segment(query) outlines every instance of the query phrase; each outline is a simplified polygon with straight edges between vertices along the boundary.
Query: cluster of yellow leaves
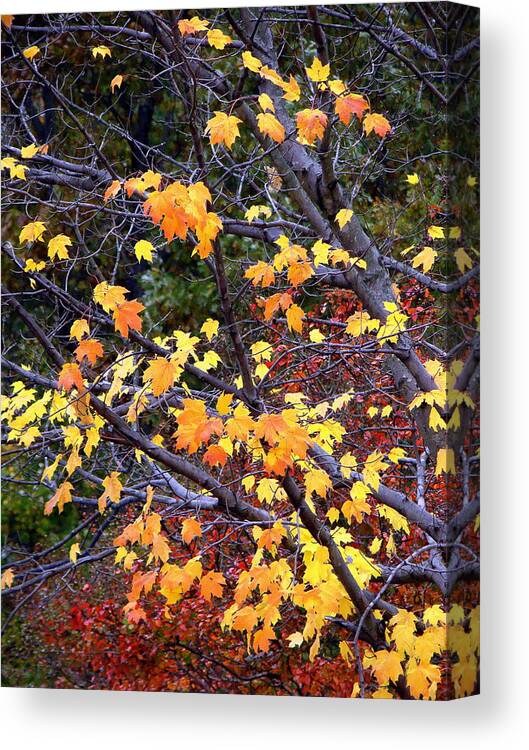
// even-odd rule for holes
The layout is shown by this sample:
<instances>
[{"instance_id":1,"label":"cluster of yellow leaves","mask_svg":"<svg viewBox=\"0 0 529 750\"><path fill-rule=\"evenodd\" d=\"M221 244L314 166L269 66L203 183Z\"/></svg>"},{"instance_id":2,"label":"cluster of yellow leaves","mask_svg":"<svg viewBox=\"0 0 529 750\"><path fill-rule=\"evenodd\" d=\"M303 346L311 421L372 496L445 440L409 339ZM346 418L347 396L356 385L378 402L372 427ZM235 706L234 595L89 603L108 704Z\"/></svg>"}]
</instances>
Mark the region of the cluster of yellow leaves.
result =
<instances>
[{"instance_id":1,"label":"cluster of yellow leaves","mask_svg":"<svg viewBox=\"0 0 529 750\"><path fill-rule=\"evenodd\" d=\"M270 218L272 214L272 211L269 206L265 205L254 205L249 208L245 213L245 218L249 224L261 216L265 216L266 218Z\"/></svg>"},{"instance_id":2,"label":"cluster of yellow leaves","mask_svg":"<svg viewBox=\"0 0 529 750\"><path fill-rule=\"evenodd\" d=\"M285 82L278 72L265 65L249 51L242 52L242 59L244 67L253 72L258 74L264 79L269 81L284 91L283 97L286 101L293 102L297 101L301 95L301 90L294 76L290 75L289 80Z\"/></svg>"},{"instance_id":3,"label":"cluster of yellow leaves","mask_svg":"<svg viewBox=\"0 0 529 750\"><path fill-rule=\"evenodd\" d=\"M12 157L5 157L1 159L0 165L0 169L9 169L11 179L17 178L22 180L26 180L26 176L25 173L28 167L20 163ZM33 158L38 153L46 154L48 150L47 143L42 146L38 146L35 144L30 144L20 149L20 155L22 159L28 160Z\"/></svg>"},{"instance_id":4,"label":"cluster of yellow leaves","mask_svg":"<svg viewBox=\"0 0 529 750\"><path fill-rule=\"evenodd\" d=\"M60 234L50 238L47 244L47 253L49 258L53 261L57 258L61 260L69 259L69 253L68 248L72 246L72 240L64 234ZM44 235L47 231L46 226L43 222L39 221L27 223L22 229L19 234L19 243L25 243L44 242ZM31 258L27 262L25 270L31 271L35 270L39 270L45 266L36 263Z\"/></svg>"},{"instance_id":5,"label":"cluster of yellow leaves","mask_svg":"<svg viewBox=\"0 0 529 750\"><path fill-rule=\"evenodd\" d=\"M405 331L408 318L406 314L399 310L397 305L393 302L388 301L383 304L388 313L386 319L382 325L378 328L377 337L381 345L388 342L396 343L400 334Z\"/></svg>"},{"instance_id":6,"label":"cluster of yellow leaves","mask_svg":"<svg viewBox=\"0 0 529 750\"><path fill-rule=\"evenodd\" d=\"M400 679L404 679L413 698L418 699L435 700L442 674L437 662L445 652L458 656L451 675L455 685L457 698L468 695L473 691L477 676L477 659L479 648L479 606L467 615L457 603L446 614L439 605L432 605L423 611L420 629L418 617L412 612L401 609L389 620L389 634L395 648L374 651L367 649L363 658L363 667L370 670L379 687L372 693L372 698L391 697L390 687Z\"/></svg>"},{"instance_id":7,"label":"cluster of yellow leaves","mask_svg":"<svg viewBox=\"0 0 529 750\"><path fill-rule=\"evenodd\" d=\"M277 559L279 543L289 533L283 524L277 522L267 529L255 528L253 534L258 548L252 562L251 568L240 575L234 593L234 603L225 611L222 627L246 633L248 647L256 652L269 650L271 641L276 637L274 627L281 619L281 604L289 601L304 612L305 622L303 630L291 634L288 638L291 648L301 647L304 643L310 644L309 658L312 662L320 651L321 633L330 617L348 617L352 612L351 602L342 585L335 575L331 564L327 547L319 544L304 527L297 524L296 537L301 547L303 562L302 580L295 585L291 569L284 558ZM347 561L351 571L365 586L379 571L368 557L350 545L351 537L344 529L333 530L333 540ZM319 478L312 477L316 489L323 491ZM272 558L271 562L265 561L265 554Z\"/></svg>"},{"instance_id":8,"label":"cluster of yellow leaves","mask_svg":"<svg viewBox=\"0 0 529 750\"><path fill-rule=\"evenodd\" d=\"M460 360L453 361L447 371L437 360L429 360L424 363L427 370L434 379L438 387L427 392L420 392L410 401L408 408L412 410L426 406L430 406L429 421L429 426L433 431L444 430L458 430L461 423L461 407L475 409L474 401L468 393L458 390L455 386L457 376L461 370L462 364ZM455 469L453 453L444 451L438 457L436 472L438 474L445 472L455 473Z\"/></svg>"},{"instance_id":9,"label":"cluster of yellow leaves","mask_svg":"<svg viewBox=\"0 0 529 750\"><path fill-rule=\"evenodd\" d=\"M12 386L12 397L2 393L1 400L1 417L10 427L7 437L9 442L15 442L26 447L30 446L40 435L39 423L46 415L48 410L51 423L63 421L67 419L73 420L77 417L76 406L67 404L69 402L57 392L50 389L45 390L39 398L36 389L26 387L22 381L15 381Z\"/></svg>"},{"instance_id":10,"label":"cluster of yellow leaves","mask_svg":"<svg viewBox=\"0 0 529 750\"><path fill-rule=\"evenodd\" d=\"M206 37L209 45L217 49L222 50L232 41L231 37L225 34L219 29L208 29L210 22L206 19L202 19L197 16L195 16L190 19L180 19L178 22L178 28L180 33L183 37L200 33L206 31Z\"/></svg>"},{"instance_id":11,"label":"cluster of yellow leaves","mask_svg":"<svg viewBox=\"0 0 529 750\"><path fill-rule=\"evenodd\" d=\"M12 157L3 157L0 162L0 169L9 169L11 179L17 179L26 180L26 171L28 167L18 162Z\"/></svg>"}]
</instances>

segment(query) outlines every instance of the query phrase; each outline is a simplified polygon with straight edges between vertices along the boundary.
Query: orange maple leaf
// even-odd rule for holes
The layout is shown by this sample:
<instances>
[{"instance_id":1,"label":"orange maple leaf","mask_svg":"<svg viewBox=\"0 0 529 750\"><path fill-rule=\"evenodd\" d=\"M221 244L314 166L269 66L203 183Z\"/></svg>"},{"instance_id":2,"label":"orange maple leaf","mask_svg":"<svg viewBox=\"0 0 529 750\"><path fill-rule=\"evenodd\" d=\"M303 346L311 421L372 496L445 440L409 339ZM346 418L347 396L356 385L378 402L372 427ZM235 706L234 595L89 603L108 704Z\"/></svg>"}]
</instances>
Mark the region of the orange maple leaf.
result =
<instances>
[{"instance_id":1,"label":"orange maple leaf","mask_svg":"<svg viewBox=\"0 0 529 750\"><path fill-rule=\"evenodd\" d=\"M158 357L149 362L149 366L145 371L143 375L143 382L151 381L152 390L155 396L160 395L172 387L178 374L178 368L176 364L162 357Z\"/></svg>"},{"instance_id":2,"label":"orange maple leaf","mask_svg":"<svg viewBox=\"0 0 529 750\"><path fill-rule=\"evenodd\" d=\"M284 311L288 309L292 303L292 298L288 293L284 292L285 293L278 293L273 295L266 300L265 305L264 316L267 321L271 319L279 308Z\"/></svg>"},{"instance_id":3,"label":"orange maple leaf","mask_svg":"<svg viewBox=\"0 0 529 750\"><path fill-rule=\"evenodd\" d=\"M235 613L233 620L233 630L240 631L244 630L248 632L253 629L258 620L258 616L254 609L250 606L245 606Z\"/></svg>"},{"instance_id":4,"label":"orange maple leaf","mask_svg":"<svg viewBox=\"0 0 529 750\"><path fill-rule=\"evenodd\" d=\"M288 274L288 278L293 286L298 286L309 278L314 275L314 271L310 263L303 261L299 261L294 263L289 267Z\"/></svg>"},{"instance_id":5,"label":"orange maple leaf","mask_svg":"<svg viewBox=\"0 0 529 750\"><path fill-rule=\"evenodd\" d=\"M115 323L115 330L120 332L124 338L128 338L129 332L129 328L141 332L142 326L142 322L138 314L145 309L143 305L135 300L122 302L124 303L118 304L113 312L113 316Z\"/></svg>"},{"instance_id":6,"label":"orange maple leaf","mask_svg":"<svg viewBox=\"0 0 529 750\"><path fill-rule=\"evenodd\" d=\"M275 444L283 433L284 434L288 429L288 425L282 414L264 414L259 416L255 430L255 436L258 438L263 438L271 445Z\"/></svg>"},{"instance_id":7,"label":"orange maple leaf","mask_svg":"<svg viewBox=\"0 0 529 750\"><path fill-rule=\"evenodd\" d=\"M110 199L116 196L119 191L120 191L122 186L120 180L114 180L106 190L103 196L103 199L105 203Z\"/></svg>"},{"instance_id":8,"label":"orange maple leaf","mask_svg":"<svg viewBox=\"0 0 529 750\"><path fill-rule=\"evenodd\" d=\"M91 365L94 365L98 357L102 357L104 353L103 347L99 341L95 339L86 339L81 341L75 350L76 358L80 364L85 357L89 361Z\"/></svg>"},{"instance_id":9,"label":"orange maple leaf","mask_svg":"<svg viewBox=\"0 0 529 750\"><path fill-rule=\"evenodd\" d=\"M365 116L363 124L365 132L368 136L372 130L380 137L383 137L391 132L391 126L388 120L383 115L375 113L370 113Z\"/></svg>"},{"instance_id":10,"label":"orange maple leaf","mask_svg":"<svg viewBox=\"0 0 529 750\"><path fill-rule=\"evenodd\" d=\"M318 109L306 109L299 111L296 115L296 121L298 132L298 137L304 144L313 145L316 139L322 140L327 125L328 119L325 113Z\"/></svg>"},{"instance_id":11,"label":"orange maple leaf","mask_svg":"<svg viewBox=\"0 0 529 750\"><path fill-rule=\"evenodd\" d=\"M200 586L201 594L207 602L211 601L212 596L221 597L223 592L223 587L226 582L222 573L213 571L210 571L203 576L200 582Z\"/></svg>"},{"instance_id":12,"label":"orange maple leaf","mask_svg":"<svg viewBox=\"0 0 529 750\"><path fill-rule=\"evenodd\" d=\"M193 539L202 537L202 532L200 523L196 519L192 518L188 518L183 521L181 535L183 540L186 544L190 544Z\"/></svg>"},{"instance_id":13,"label":"orange maple leaf","mask_svg":"<svg viewBox=\"0 0 529 750\"><path fill-rule=\"evenodd\" d=\"M338 115L341 122L346 125L350 123L352 116L355 115L361 121L363 113L369 106L364 97L358 94L346 94L348 95L337 97L335 104L335 111Z\"/></svg>"},{"instance_id":14,"label":"orange maple leaf","mask_svg":"<svg viewBox=\"0 0 529 750\"><path fill-rule=\"evenodd\" d=\"M265 288L273 284L275 279L275 274L272 266L260 260L255 264L249 267L245 272L244 277L252 280L252 285L255 286L259 285Z\"/></svg>"},{"instance_id":15,"label":"orange maple leaf","mask_svg":"<svg viewBox=\"0 0 529 750\"><path fill-rule=\"evenodd\" d=\"M58 384L58 388L69 392L74 387L80 392L84 389L84 385L82 375L78 365L74 363L65 363L63 366L59 375Z\"/></svg>"},{"instance_id":16,"label":"orange maple leaf","mask_svg":"<svg viewBox=\"0 0 529 750\"><path fill-rule=\"evenodd\" d=\"M268 652L270 647L270 641L275 638L274 630L269 626L265 626L265 627L255 632L253 639L253 647L256 652L261 651Z\"/></svg>"},{"instance_id":17,"label":"orange maple leaf","mask_svg":"<svg viewBox=\"0 0 529 750\"><path fill-rule=\"evenodd\" d=\"M211 445L205 452L203 458L204 461L211 466L220 465L221 467L225 465L228 457L228 455L222 447L218 445Z\"/></svg>"}]
</instances>

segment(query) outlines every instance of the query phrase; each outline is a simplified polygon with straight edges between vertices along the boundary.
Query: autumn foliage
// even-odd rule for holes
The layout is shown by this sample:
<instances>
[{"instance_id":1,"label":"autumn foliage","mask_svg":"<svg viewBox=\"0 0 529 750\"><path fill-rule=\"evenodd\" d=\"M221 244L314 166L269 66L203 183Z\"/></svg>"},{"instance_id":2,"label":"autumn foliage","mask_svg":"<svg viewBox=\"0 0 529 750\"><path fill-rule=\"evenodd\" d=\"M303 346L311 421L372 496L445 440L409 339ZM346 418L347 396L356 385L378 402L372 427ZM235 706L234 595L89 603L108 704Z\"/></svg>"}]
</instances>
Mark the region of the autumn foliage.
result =
<instances>
[{"instance_id":1,"label":"autumn foliage","mask_svg":"<svg viewBox=\"0 0 529 750\"><path fill-rule=\"evenodd\" d=\"M32 649L30 682L63 687L443 700L476 693L479 685L478 148L474 134L476 113L475 15L453 7L416 11L406 6L347 6L2 17L4 67L3 128L4 381L2 441L7 521L2 581L7 640L3 656L9 684L25 682L18 663L24 649ZM27 523L40 530L23 542ZM442 82L433 69L447 64Z\"/></svg>"}]
</instances>

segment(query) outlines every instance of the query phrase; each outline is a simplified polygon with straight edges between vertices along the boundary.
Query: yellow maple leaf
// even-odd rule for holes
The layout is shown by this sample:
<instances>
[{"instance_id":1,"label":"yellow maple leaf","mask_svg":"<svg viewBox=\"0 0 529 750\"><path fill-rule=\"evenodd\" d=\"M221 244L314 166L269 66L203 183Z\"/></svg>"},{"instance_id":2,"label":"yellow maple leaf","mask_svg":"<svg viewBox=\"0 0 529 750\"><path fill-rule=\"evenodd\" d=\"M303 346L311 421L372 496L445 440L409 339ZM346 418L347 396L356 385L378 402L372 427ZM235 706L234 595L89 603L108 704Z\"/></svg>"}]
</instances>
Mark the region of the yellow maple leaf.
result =
<instances>
[{"instance_id":1,"label":"yellow maple leaf","mask_svg":"<svg viewBox=\"0 0 529 750\"><path fill-rule=\"evenodd\" d=\"M320 469L313 469L305 474L304 480L307 496L311 497L314 492L321 497L325 498L328 492L332 487L332 481L327 473Z\"/></svg>"},{"instance_id":2,"label":"yellow maple leaf","mask_svg":"<svg viewBox=\"0 0 529 750\"><path fill-rule=\"evenodd\" d=\"M35 221L27 224L23 227L19 234L19 242L22 243L27 242L43 241L43 235L46 230L46 227L44 223L39 221Z\"/></svg>"},{"instance_id":3,"label":"yellow maple leaf","mask_svg":"<svg viewBox=\"0 0 529 750\"><path fill-rule=\"evenodd\" d=\"M27 159L31 159L35 154L39 152L39 147L34 144L29 145L21 148L21 157Z\"/></svg>"},{"instance_id":4,"label":"yellow maple leaf","mask_svg":"<svg viewBox=\"0 0 529 750\"><path fill-rule=\"evenodd\" d=\"M207 33L207 37L209 45L217 49L222 50L232 41L231 37L225 34L219 29L210 29Z\"/></svg>"},{"instance_id":5,"label":"yellow maple leaf","mask_svg":"<svg viewBox=\"0 0 529 750\"><path fill-rule=\"evenodd\" d=\"M215 320L211 318L207 318L201 327L200 332L205 334L209 342L217 335L219 327L219 321Z\"/></svg>"},{"instance_id":6,"label":"yellow maple leaf","mask_svg":"<svg viewBox=\"0 0 529 750\"><path fill-rule=\"evenodd\" d=\"M417 699L423 698L431 698L435 697L437 684L441 681L441 672L439 667L433 664L425 662L420 662L413 658L411 658L408 663L406 669L406 680L412 696Z\"/></svg>"},{"instance_id":7,"label":"yellow maple leaf","mask_svg":"<svg viewBox=\"0 0 529 750\"><path fill-rule=\"evenodd\" d=\"M23 270L26 272L37 272L45 268L46 264L44 261L35 262L34 260L30 258L26 262Z\"/></svg>"},{"instance_id":8,"label":"yellow maple leaf","mask_svg":"<svg viewBox=\"0 0 529 750\"><path fill-rule=\"evenodd\" d=\"M79 543L75 543L73 544L72 544L69 550L69 558L72 563L75 563L80 553L80 547Z\"/></svg>"},{"instance_id":9,"label":"yellow maple leaf","mask_svg":"<svg viewBox=\"0 0 529 750\"><path fill-rule=\"evenodd\" d=\"M249 415L249 411L244 404L238 404L233 412L233 416L226 423L226 432L231 440L247 440L249 435L250 430L254 428L255 424L253 420Z\"/></svg>"},{"instance_id":10,"label":"yellow maple leaf","mask_svg":"<svg viewBox=\"0 0 529 750\"><path fill-rule=\"evenodd\" d=\"M341 79L335 79L328 81L328 85L333 94L337 96L341 95L346 91L346 87L344 83Z\"/></svg>"},{"instance_id":11,"label":"yellow maple leaf","mask_svg":"<svg viewBox=\"0 0 529 750\"><path fill-rule=\"evenodd\" d=\"M236 138L240 136L238 124L242 122L239 118L233 115L229 115L220 111L216 111L211 119L208 120L205 133L210 135L210 141L212 145L220 143L224 143L228 149L231 149Z\"/></svg>"},{"instance_id":12,"label":"yellow maple leaf","mask_svg":"<svg viewBox=\"0 0 529 750\"><path fill-rule=\"evenodd\" d=\"M413 173L406 176L406 180L410 185L414 185L418 184L419 180L419 175L418 177L417 173Z\"/></svg>"},{"instance_id":13,"label":"yellow maple leaf","mask_svg":"<svg viewBox=\"0 0 529 750\"><path fill-rule=\"evenodd\" d=\"M288 326L290 330L298 333L302 332L303 325L303 321L305 317L305 314L302 308L295 304L293 304L286 310L286 317Z\"/></svg>"},{"instance_id":14,"label":"yellow maple leaf","mask_svg":"<svg viewBox=\"0 0 529 750\"><path fill-rule=\"evenodd\" d=\"M302 633L298 631L291 634L287 637L289 644L289 648L293 648L298 647L302 645L304 641Z\"/></svg>"},{"instance_id":15,"label":"yellow maple leaf","mask_svg":"<svg viewBox=\"0 0 529 750\"><path fill-rule=\"evenodd\" d=\"M264 134L269 136L274 142L281 143L285 140L285 128L274 115L269 112L265 112L257 114L257 119L259 130Z\"/></svg>"},{"instance_id":16,"label":"yellow maple leaf","mask_svg":"<svg viewBox=\"0 0 529 750\"><path fill-rule=\"evenodd\" d=\"M323 82L327 80L330 74L330 64L323 65L319 59L319 58L315 56L312 63L311 67L305 67L306 72L310 80L317 82Z\"/></svg>"},{"instance_id":17,"label":"yellow maple leaf","mask_svg":"<svg viewBox=\"0 0 529 750\"><path fill-rule=\"evenodd\" d=\"M351 209L343 208L336 213L335 220L338 224L341 230L346 224L350 221L354 213Z\"/></svg>"},{"instance_id":18,"label":"yellow maple leaf","mask_svg":"<svg viewBox=\"0 0 529 750\"><path fill-rule=\"evenodd\" d=\"M347 641L342 640L339 644L340 655L347 665L348 666L354 662L354 656L352 651Z\"/></svg>"},{"instance_id":19,"label":"yellow maple leaf","mask_svg":"<svg viewBox=\"0 0 529 750\"><path fill-rule=\"evenodd\" d=\"M173 385L181 369L173 362L162 357L158 357L149 362L149 366L145 371L143 375L143 383L150 382L154 396L158 396L170 389Z\"/></svg>"},{"instance_id":20,"label":"yellow maple leaf","mask_svg":"<svg viewBox=\"0 0 529 750\"><path fill-rule=\"evenodd\" d=\"M1 159L1 169L9 169L11 179L17 179L26 180L26 172L28 168L26 166L19 163L12 157L5 157Z\"/></svg>"},{"instance_id":21,"label":"yellow maple leaf","mask_svg":"<svg viewBox=\"0 0 529 750\"><path fill-rule=\"evenodd\" d=\"M282 98L289 102L293 102L298 101L301 95L301 90L297 81L291 74L288 82L281 82L280 87L283 89L284 93Z\"/></svg>"},{"instance_id":22,"label":"yellow maple leaf","mask_svg":"<svg viewBox=\"0 0 529 750\"><path fill-rule=\"evenodd\" d=\"M438 253L433 248L429 246L425 246L422 251L417 254L413 259L411 263L412 267L417 268L421 266L424 272L428 273L432 267L437 257Z\"/></svg>"},{"instance_id":23,"label":"yellow maple leaf","mask_svg":"<svg viewBox=\"0 0 529 750\"><path fill-rule=\"evenodd\" d=\"M99 56L104 60L106 56L111 57L111 51L109 47L105 45L102 45L92 48L92 55L95 60Z\"/></svg>"},{"instance_id":24,"label":"yellow maple leaf","mask_svg":"<svg viewBox=\"0 0 529 750\"><path fill-rule=\"evenodd\" d=\"M341 507L341 511L342 513L349 523L351 523L351 519L354 517L357 523L361 523L364 514L370 515L372 509L365 499L356 496L351 492L351 499L344 502Z\"/></svg>"},{"instance_id":25,"label":"yellow maple leaf","mask_svg":"<svg viewBox=\"0 0 529 750\"><path fill-rule=\"evenodd\" d=\"M47 248L48 256L53 262L56 256L59 260L69 259L68 248L72 245L72 241L67 235L59 234L49 240Z\"/></svg>"},{"instance_id":26,"label":"yellow maple leaf","mask_svg":"<svg viewBox=\"0 0 529 750\"><path fill-rule=\"evenodd\" d=\"M242 54L243 66L253 72L258 73L262 67L262 63L257 57L253 56L251 52L245 50Z\"/></svg>"},{"instance_id":27,"label":"yellow maple leaf","mask_svg":"<svg viewBox=\"0 0 529 750\"><path fill-rule=\"evenodd\" d=\"M216 408L217 412L221 415L225 415L229 413L230 406L232 402L233 398L233 394L229 393L222 393L217 400L216 404Z\"/></svg>"},{"instance_id":28,"label":"yellow maple leaf","mask_svg":"<svg viewBox=\"0 0 529 750\"><path fill-rule=\"evenodd\" d=\"M427 232L429 236L433 239L441 239L445 237L444 229L441 227L433 225L432 225L428 227Z\"/></svg>"},{"instance_id":29,"label":"yellow maple leaf","mask_svg":"<svg viewBox=\"0 0 529 750\"><path fill-rule=\"evenodd\" d=\"M33 60L36 55L40 54L40 48L35 45L28 48L26 48L23 52L23 56L27 59L31 61Z\"/></svg>"},{"instance_id":30,"label":"yellow maple leaf","mask_svg":"<svg viewBox=\"0 0 529 750\"><path fill-rule=\"evenodd\" d=\"M472 261L470 257L463 247L458 247L454 253L457 266L461 274L464 274L466 270L472 268Z\"/></svg>"},{"instance_id":31,"label":"yellow maple leaf","mask_svg":"<svg viewBox=\"0 0 529 750\"><path fill-rule=\"evenodd\" d=\"M143 239L136 242L134 248L134 252L139 262L144 259L152 263L153 257L153 252L155 249L151 242Z\"/></svg>"},{"instance_id":32,"label":"yellow maple leaf","mask_svg":"<svg viewBox=\"0 0 529 750\"><path fill-rule=\"evenodd\" d=\"M273 102L269 95L265 93L263 93L258 96L258 102L261 108L264 112L269 111L273 113L275 112L275 107Z\"/></svg>"},{"instance_id":33,"label":"yellow maple leaf","mask_svg":"<svg viewBox=\"0 0 529 750\"><path fill-rule=\"evenodd\" d=\"M121 286L114 286L105 281L103 281L94 287L93 294L94 301L102 306L105 311L108 312L115 309L117 305L125 303L125 295L128 294L128 290Z\"/></svg>"},{"instance_id":34,"label":"yellow maple leaf","mask_svg":"<svg viewBox=\"0 0 529 750\"><path fill-rule=\"evenodd\" d=\"M101 514L106 507L107 499L114 503L118 503L120 499L123 487L123 486L119 478L119 472L114 471L104 478L102 483L104 488L103 492L98 499L98 507Z\"/></svg>"},{"instance_id":35,"label":"yellow maple leaf","mask_svg":"<svg viewBox=\"0 0 529 750\"><path fill-rule=\"evenodd\" d=\"M72 502L71 493L73 489L73 485L68 481L66 481L59 486L54 494L45 505L44 511L45 515L49 515L57 505L60 514L61 513L66 503Z\"/></svg>"},{"instance_id":36,"label":"yellow maple leaf","mask_svg":"<svg viewBox=\"0 0 529 750\"><path fill-rule=\"evenodd\" d=\"M376 678L380 685L386 685L390 680L395 682L403 672L403 668L401 662L401 656L395 651L390 651L384 649L364 655L364 666L371 668Z\"/></svg>"},{"instance_id":37,"label":"yellow maple leaf","mask_svg":"<svg viewBox=\"0 0 529 750\"><path fill-rule=\"evenodd\" d=\"M257 219L262 215L266 217L266 218L270 218L272 214L272 211L269 206L265 205L254 205L249 208L245 213L245 219L250 223Z\"/></svg>"},{"instance_id":38,"label":"yellow maple leaf","mask_svg":"<svg viewBox=\"0 0 529 750\"><path fill-rule=\"evenodd\" d=\"M438 449L435 473L437 475L443 473L449 473L456 474L454 452L452 448L442 448Z\"/></svg>"}]
</instances>

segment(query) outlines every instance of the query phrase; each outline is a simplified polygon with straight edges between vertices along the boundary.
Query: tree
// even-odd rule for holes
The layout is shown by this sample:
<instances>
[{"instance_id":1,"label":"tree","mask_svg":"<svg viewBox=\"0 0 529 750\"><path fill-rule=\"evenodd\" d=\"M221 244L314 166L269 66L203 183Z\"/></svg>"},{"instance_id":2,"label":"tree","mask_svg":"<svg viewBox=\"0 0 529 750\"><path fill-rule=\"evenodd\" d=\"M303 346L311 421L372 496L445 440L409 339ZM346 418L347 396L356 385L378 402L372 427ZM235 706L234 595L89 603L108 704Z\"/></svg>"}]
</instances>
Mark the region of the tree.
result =
<instances>
[{"instance_id":1,"label":"tree","mask_svg":"<svg viewBox=\"0 0 529 750\"><path fill-rule=\"evenodd\" d=\"M75 506L74 521L37 550L20 548L10 532L2 591L17 614L40 591L83 582L114 557L114 578L130 582L120 604L130 625L142 632L155 606L169 622L196 599L216 613L217 639L244 646L254 663L287 651L341 665L353 682L352 696L430 699L467 695L478 690L478 382L477 11L457 5L428 3L396 6L313 6L288 8L3 17L4 90L4 357L4 481L16 494L27 490L32 512L56 519Z\"/></svg>"}]
</instances>

